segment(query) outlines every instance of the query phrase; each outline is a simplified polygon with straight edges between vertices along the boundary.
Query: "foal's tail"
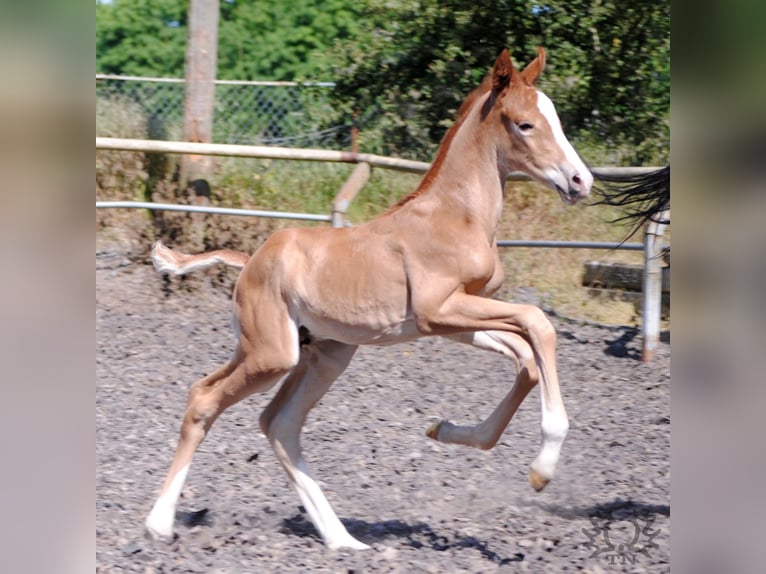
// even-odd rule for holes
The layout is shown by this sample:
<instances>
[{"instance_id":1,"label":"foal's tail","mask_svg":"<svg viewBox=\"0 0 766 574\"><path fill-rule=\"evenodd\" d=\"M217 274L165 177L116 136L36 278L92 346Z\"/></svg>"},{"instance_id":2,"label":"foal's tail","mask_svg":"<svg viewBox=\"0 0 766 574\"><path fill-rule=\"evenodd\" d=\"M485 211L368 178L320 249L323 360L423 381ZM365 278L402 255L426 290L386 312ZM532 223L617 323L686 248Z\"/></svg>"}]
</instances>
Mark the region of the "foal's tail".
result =
<instances>
[{"instance_id":1,"label":"foal's tail","mask_svg":"<svg viewBox=\"0 0 766 574\"><path fill-rule=\"evenodd\" d=\"M160 240L153 244L151 251L151 258L156 270L163 273L170 273L176 275L184 275L192 271L209 267L220 263L238 268L243 268L251 256L247 253L230 250L217 250L195 255L186 254L175 251L164 245Z\"/></svg>"},{"instance_id":2,"label":"foal's tail","mask_svg":"<svg viewBox=\"0 0 766 574\"><path fill-rule=\"evenodd\" d=\"M663 223L670 223L660 218L663 212L670 208L670 168L669 164L664 167L656 170L636 175L624 176L614 176L598 175L598 179L603 185L596 189L602 198L594 204L605 204L619 207L623 209L624 215L612 221L614 222L629 222L634 226L627 237L631 236L645 223L652 221Z\"/></svg>"}]
</instances>

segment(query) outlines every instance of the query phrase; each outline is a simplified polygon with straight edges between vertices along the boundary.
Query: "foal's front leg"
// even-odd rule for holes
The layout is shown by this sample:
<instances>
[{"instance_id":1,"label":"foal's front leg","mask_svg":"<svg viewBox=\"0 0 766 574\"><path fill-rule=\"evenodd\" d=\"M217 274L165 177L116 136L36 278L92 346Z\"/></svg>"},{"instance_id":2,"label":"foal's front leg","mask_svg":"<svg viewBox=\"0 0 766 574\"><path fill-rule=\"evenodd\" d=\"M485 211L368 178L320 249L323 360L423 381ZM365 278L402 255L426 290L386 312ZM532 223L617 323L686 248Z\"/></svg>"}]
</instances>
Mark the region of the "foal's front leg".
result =
<instances>
[{"instance_id":1,"label":"foal's front leg","mask_svg":"<svg viewBox=\"0 0 766 574\"><path fill-rule=\"evenodd\" d=\"M553 477L562 446L569 428L568 418L561 396L556 366L556 336L554 328L543 312L535 306L516 304L457 292L452 294L436 309L432 306L425 306L429 311L419 318L419 326L434 335L454 335L461 332L498 331L523 337L527 341L533 353L541 387L542 419L542 443L540 452L531 465L528 481L535 490L542 490ZM522 392L520 387L513 400L514 388L506 399L508 407L519 398Z\"/></svg>"},{"instance_id":2,"label":"foal's front leg","mask_svg":"<svg viewBox=\"0 0 766 574\"><path fill-rule=\"evenodd\" d=\"M538 373L532 350L528 342L517 334L498 331L462 333L445 337L451 340L486 350L497 352L515 360L517 369L517 377L512 387L500 403L484 421L475 425L455 425L445 419L431 426L426 432L427 436L444 443L460 444L486 450L492 448L496 444L518 408L529 392L538 383Z\"/></svg>"}]
</instances>

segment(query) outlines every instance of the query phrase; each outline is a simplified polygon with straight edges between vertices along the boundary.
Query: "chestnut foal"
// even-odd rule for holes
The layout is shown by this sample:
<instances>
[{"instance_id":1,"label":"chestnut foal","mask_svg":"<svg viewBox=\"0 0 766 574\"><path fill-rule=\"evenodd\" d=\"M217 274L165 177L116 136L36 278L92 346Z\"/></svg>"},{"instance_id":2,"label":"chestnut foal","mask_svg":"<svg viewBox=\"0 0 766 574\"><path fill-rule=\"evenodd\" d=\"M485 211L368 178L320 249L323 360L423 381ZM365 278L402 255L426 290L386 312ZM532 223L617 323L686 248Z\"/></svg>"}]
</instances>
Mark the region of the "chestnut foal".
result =
<instances>
[{"instance_id":1,"label":"chestnut foal","mask_svg":"<svg viewBox=\"0 0 766 574\"><path fill-rule=\"evenodd\" d=\"M515 69L506 49L498 58L489 77L463 103L456 122L446 134L431 167L417 189L385 213L364 224L348 228L306 228L282 230L273 234L252 256L227 250L186 256L157 243L151 253L158 271L180 274L221 262L242 268L233 296L236 349L228 363L191 386L177 450L158 498L145 523L154 537L172 536L175 508L194 453L217 417L229 406L256 392L266 392L283 379L282 385L260 417L260 426L273 447L310 518L326 544L332 548L367 548L348 533L311 475L301 452L300 435L307 414L349 364L358 345L386 345L428 336L440 336L505 355L515 361L518 375L510 391L484 422L468 427L441 420L426 431L431 439L489 449L495 445L521 402L537 383L541 384L542 446L529 471L529 482L538 492L551 480L569 424L559 388L556 366L556 335L550 322L539 308L490 298L504 279L496 245L496 230L501 213L506 175L517 169L559 193L564 202L571 205L589 194L593 177L565 137L551 99L533 87L545 65L545 52L539 47L537 56L522 72Z\"/></svg>"}]
</instances>

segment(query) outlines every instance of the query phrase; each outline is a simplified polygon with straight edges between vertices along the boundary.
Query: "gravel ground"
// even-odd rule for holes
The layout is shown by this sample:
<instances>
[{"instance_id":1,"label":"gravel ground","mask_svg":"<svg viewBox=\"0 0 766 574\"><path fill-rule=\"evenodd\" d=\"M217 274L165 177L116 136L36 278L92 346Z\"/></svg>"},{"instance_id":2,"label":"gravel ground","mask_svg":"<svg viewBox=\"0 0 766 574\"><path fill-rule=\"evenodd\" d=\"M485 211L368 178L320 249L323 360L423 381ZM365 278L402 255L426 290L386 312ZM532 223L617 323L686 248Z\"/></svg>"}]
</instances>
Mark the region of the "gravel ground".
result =
<instances>
[{"instance_id":1,"label":"gravel ground","mask_svg":"<svg viewBox=\"0 0 766 574\"><path fill-rule=\"evenodd\" d=\"M487 452L427 440L423 431L439 417L465 424L484 419L507 391L515 375L512 363L499 356L437 339L383 348L361 348L349 368L311 413L304 432L304 452L314 474L350 533L373 547L366 552L331 551L323 546L258 425L258 415L273 393L255 395L227 410L213 427L194 460L178 509L175 540L169 544L146 539L142 525L158 491L174 451L189 385L227 360L234 346L230 328L229 291L233 275L204 272L192 280L165 279L146 264L132 262L118 252L101 249L96 256L96 332L97 572L575 572L668 572L670 553L670 346L664 342L651 365L640 362L641 335L631 328L604 327L552 317L558 333L558 366L571 428L563 449L556 478L539 494L527 485L527 470L538 451L540 407L536 390L521 407L496 447ZM533 295L518 291L515 300L534 301Z\"/></svg>"}]
</instances>

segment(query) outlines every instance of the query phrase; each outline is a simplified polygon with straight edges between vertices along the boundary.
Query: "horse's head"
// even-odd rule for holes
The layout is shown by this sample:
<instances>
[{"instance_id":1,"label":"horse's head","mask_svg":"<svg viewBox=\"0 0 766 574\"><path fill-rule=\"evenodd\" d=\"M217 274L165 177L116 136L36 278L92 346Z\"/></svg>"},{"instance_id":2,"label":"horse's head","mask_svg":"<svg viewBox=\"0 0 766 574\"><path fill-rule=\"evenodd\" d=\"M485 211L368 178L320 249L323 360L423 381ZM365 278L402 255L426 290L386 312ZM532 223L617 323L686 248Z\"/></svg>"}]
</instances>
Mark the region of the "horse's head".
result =
<instances>
[{"instance_id":1,"label":"horse's head","mask_svg":"<svg viewBox=\"0 0 766 574\"><path fill-rule=\"evenodd\" d=\"M493 68L491 79L491 91L484 108L485 119L497 123L499 162L504 169L522 171L541 183L557 191L565 202L571 205L589 194L593 180L592 175L564 135L561 124L551 100L534 86L545 65L545 51L538 47L538 56L521 72L514 68L507 50L503 50Z\"/></svg>"}]
</instances>

